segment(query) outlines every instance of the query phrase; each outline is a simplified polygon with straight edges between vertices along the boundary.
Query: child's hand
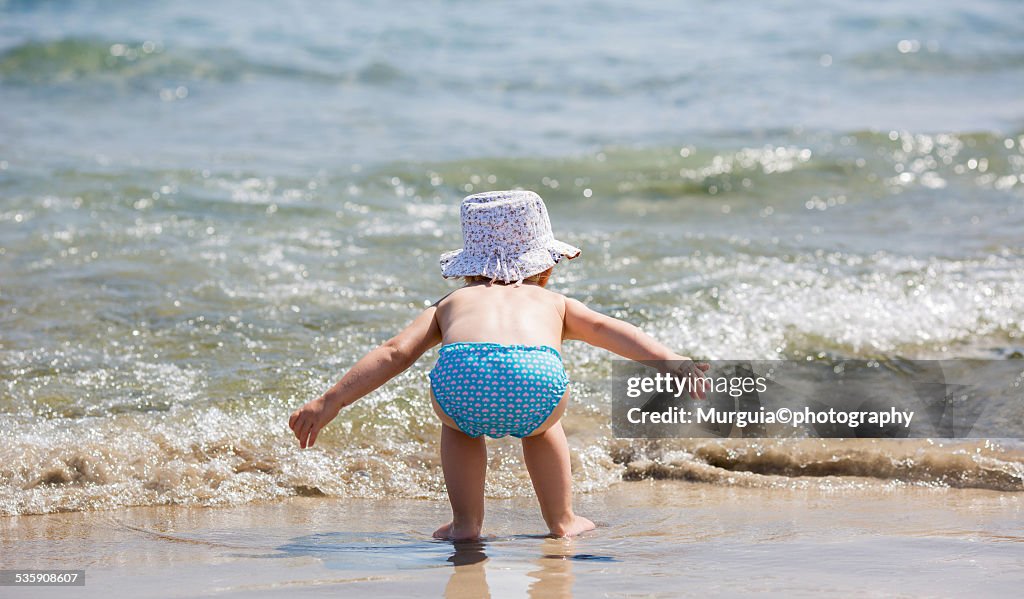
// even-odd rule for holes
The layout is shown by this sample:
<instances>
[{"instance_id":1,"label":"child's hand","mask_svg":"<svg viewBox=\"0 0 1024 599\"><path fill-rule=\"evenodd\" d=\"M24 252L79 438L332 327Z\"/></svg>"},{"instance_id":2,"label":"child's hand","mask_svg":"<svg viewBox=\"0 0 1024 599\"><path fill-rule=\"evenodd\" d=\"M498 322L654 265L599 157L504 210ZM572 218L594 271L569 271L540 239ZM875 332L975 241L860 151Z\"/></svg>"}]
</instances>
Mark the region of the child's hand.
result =
<instances>
[{"instance_id":1,"label":"child's hand","mask_svg":"<svg viewBox=\"0 0 1024 599\"><path fill-rule=\"evenodd\" d=\"M329 409L323 396L308 402L290 415L289 426L294 432L300 443L300 447L304 449L313 446L320 430L327 425L338 413Z\"/></svg>"},{"instance_id":2,"label":"child's hand","mask_svg":"<svg viewBox=\"0 0 1024 599\"><path fill-rule=\"evenodd\" d=\"M691 399L706 399L707 390L710 388L710 382L705 373L710 368L710 364L702 362L694 362L692 359L683 357L679 365L675 370L675 374L684 380L688 381L687 383Z\"/></svg>"}]
</instances>

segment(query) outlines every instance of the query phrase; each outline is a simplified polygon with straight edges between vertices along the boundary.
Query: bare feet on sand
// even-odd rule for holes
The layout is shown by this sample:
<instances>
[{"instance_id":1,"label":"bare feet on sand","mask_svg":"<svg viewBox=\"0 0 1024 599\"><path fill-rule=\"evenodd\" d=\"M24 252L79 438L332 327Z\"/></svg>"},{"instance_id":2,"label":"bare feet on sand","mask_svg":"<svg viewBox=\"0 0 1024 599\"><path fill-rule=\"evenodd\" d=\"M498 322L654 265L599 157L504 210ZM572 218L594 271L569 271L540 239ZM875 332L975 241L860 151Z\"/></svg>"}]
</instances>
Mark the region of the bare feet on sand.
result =
<instances>
[{"instance_id":1,"label":"bare feet on sand","mask_svg":"<svg viewBox=\"0 0 1024 599\"><path fill-rule=\"evenodd\" d=\"M449 522L436 530L433 534L433 538L455 541L461 541L478 539L480 536L480 529L476 527L470 528L455 527L454 522Z\"/></svg>"},{"instance_id":2,"label":"bare feet on sand","mask_svg":"<svg viewBox=\"0 0 1024 599\"><path fill-rule=\"evenodd\" d=\"M566 525L559 525L550 527L552 535L559 537L572 537L591 530L595 529L596 525L588 519L583 517L574 515L572 520Z\"/></svg>"},{"instance_id":3,"label":"bare feet on sand","mask_svg":"<svg viewBox=\"0 0 1024 599\"><path fill-rule=\"evenodd\" d=\"M435 530L432 538L455 541L474 540L480 538L480 529L475 527L462 529L455 527L454 522L450 522ZM596 528L595 524L585 517L574 516L572 521L565 525L551 526L551 534L557 537L572 537Z\"/></svg>"}]
</instances>

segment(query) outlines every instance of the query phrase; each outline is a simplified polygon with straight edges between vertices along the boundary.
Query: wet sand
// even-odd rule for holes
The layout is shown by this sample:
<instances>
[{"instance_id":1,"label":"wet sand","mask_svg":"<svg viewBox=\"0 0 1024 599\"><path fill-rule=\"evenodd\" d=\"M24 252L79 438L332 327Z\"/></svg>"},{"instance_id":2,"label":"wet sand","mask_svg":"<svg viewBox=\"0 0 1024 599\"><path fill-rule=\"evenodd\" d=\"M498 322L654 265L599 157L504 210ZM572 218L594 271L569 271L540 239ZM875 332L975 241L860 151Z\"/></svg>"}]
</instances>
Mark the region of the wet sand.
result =
<instances>
[{"instance_id":1,"label":"wet sand","mask_svg":"<svg viewBox=\"0 0 1024 599\"><path fill-rule=\"evenodd\" d=\"M414 499L368 500L305 497L222 508L182 507L145 507L106 511L8 517L0 520L1 567L86 569L86 586L0 590L2 596L53 597L101 596L111 593L144 597L291 595L499 597L674 596L756 592L782 596L835 595L891 596L1016 595L1024 578L1024 495L994 491L898 486L867 480L852 488L847 477L839 487L823 484L801 489L751 489L675 481L642 481L617 484L608 491L578 496L579 511L600 523L599 530L574 540L546 538L533 498L490 500L483 542L456 544L432 540L429 533L449 515L446 502Z\"/></svg>"}]
</instances>

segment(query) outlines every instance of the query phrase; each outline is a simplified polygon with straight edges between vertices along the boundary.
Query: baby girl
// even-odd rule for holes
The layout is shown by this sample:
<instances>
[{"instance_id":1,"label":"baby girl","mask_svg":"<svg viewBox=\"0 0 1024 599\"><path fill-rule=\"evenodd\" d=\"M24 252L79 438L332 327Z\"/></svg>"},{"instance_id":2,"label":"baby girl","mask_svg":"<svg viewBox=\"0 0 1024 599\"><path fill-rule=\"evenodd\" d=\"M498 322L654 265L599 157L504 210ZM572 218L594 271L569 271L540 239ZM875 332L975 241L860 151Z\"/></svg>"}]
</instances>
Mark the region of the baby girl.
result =
<instances>
[{"instance_id":1,"label":"baby girl","mask_svg":"<svg viewBox=\"0 0 1024 599\"><path fill-rule=\"evenodd\" d=\"M479 537L484 519L484 490L487 458L484 435L496 438L512 435L521 439L525 461L550 534L569 537L595 528L593 523L573 511L569 446L560 421L569 402L568 379L561 357L563 340L580 340L633 360L666 364L665 370L699 381L708 367L681 356L628 323L591 310L580 302L545 288L556 263L579 256L581 250L554 238L546 207L540 196L530 191L500 191L466 196L461 207L464 248L443 254L440 259L442 277L461 277L465 284L425 309L402 331L361 358L330 390L293 412L288 423L304 449L313 446L320 431L345 408L414 364L425 351L441 343L438 360L429 374L432 406L441 422L441 464L454 518L434 532L434 537L459 541Z\"/></svg>"}]
</instances>

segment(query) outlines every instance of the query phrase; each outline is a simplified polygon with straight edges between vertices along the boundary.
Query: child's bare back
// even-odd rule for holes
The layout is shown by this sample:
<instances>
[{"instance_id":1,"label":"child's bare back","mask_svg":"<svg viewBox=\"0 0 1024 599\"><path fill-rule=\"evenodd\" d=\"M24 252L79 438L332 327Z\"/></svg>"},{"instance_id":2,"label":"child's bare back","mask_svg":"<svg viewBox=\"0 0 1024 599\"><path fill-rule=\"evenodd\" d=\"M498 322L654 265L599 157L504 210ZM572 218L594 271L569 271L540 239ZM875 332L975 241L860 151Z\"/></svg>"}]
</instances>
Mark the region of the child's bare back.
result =
<instances>
[{"instance_id":1,"label":"child's bare back","mask_svg":"<svg viewBox=\"0 0 1024 599\"><path fill-rule=\"evenodd\" d=\"M515 286L478 282L456 290L438 302L436 316L442 335L442 344L477 341L516 344L549 345L561 351L561 347L565 309L565 296L538 285L530 284Z\"/></svg>"}]
</instances>

